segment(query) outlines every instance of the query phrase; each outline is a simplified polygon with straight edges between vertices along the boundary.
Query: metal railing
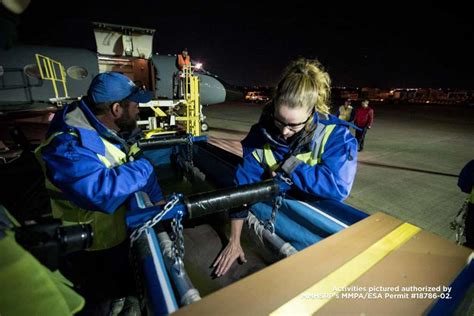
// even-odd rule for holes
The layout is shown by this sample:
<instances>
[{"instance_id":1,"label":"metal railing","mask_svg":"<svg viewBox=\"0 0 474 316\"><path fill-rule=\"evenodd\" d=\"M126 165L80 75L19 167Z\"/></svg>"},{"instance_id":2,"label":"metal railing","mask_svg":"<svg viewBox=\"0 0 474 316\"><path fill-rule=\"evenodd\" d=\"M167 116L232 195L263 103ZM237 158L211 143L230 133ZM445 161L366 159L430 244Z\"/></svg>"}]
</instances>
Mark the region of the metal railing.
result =
<instances>
[{"instance_id":1,"label":"metal railing","mask_svg":"<svg viewBox=\"0 0 474 316\"><path fill-rule=\"evenodd\" d=\"M64 68L61 63L50 58L39 54L35 54L38 68L42 80L46 80L51 81L54 91L55 95L55 99L58 100L61 98L68 98L68 94L66 82L66 73ZM63 96L60 95L58 87L62 85L64 94Z\"/></svg>"}]
</instances>

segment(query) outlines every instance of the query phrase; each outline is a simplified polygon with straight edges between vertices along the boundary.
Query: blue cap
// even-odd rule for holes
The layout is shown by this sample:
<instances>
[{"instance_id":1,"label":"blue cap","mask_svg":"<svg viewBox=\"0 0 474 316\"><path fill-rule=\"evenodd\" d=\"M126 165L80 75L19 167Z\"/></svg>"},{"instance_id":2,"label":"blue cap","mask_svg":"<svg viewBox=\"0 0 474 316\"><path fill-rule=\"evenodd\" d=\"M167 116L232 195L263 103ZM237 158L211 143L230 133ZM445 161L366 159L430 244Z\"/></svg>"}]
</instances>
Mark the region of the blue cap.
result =
<instances>
[{"instance_id":1,"label":"blue cap","mask_svg":"<svg viewBox=\"0 0 474 316\"><path fill-rule=\"evenodd\" d=\"M141 89L137 86L125 75L115 72L103 72L94 77L88 91L88 95L95 104L106 102L119 101L126 99L139 103L148 103L152 98L152 93Z\"/></svg>"}]
</instances>

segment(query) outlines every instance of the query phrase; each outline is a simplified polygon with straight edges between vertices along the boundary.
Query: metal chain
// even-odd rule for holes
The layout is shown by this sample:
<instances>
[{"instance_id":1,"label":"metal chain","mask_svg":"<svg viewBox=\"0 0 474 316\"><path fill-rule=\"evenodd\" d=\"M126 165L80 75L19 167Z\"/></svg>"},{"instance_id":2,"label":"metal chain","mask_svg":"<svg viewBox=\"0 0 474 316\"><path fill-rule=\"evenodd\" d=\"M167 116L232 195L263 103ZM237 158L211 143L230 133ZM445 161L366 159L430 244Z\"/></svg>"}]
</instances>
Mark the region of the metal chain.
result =
<instances>
[{"instance_id":1,"label":"metal chain","mask_svg":"<svg viewBox=\"0 0 474 316\"><path fill-rule=\"evenodd\" d=\"M279 173L279 179L280 179L288 185L291 186L294 184L291 178L283 175L282 173Z\"/></svg>"},{"instance_id":2,"label":"metal chain","mask_svg":"<svg viewBox=\"0 0 474 316\"><path fill-rule=\"evenodd\" d=\"M167 203L164 207L162 211L161 211L152 218L147 221L141 226L133 231L131 235L130 236L131 243L133 246L133 244L141 235L145 230L152 227L158 223L164 215L170 211L179 201L179 196L177 195L173 195L171 199Z\"/></svg>"},{"instance_id":3,"label":"metal chain","mask_svg":"<svg viewBox=\"0 0 474 316\"><path fill-rule=\"evenodd\" d=\"M187 157L186 157L188 162L189 162L192 167L193 165L193 136L190 134L188 134L187 143Z\"/></svg>"},{"instance_id":4,"label":"metal chain","mask_svg":"<svg viewBox=\"0 0 474 316\"><path fill-rule=\"evenodd\" d=\"M182 220L183 215L182 211L178 211L175 218L173 219L172 223L172 227L174 238L173 250L174 258L174 262L175 266L181 266L180 263L183 262L184 254L185 250L184 245L184 238Z\"/></svg>"},{"instance_id":5,"label":"metal chain","mask_svg":"<svg viewBox=\"0 0 474 316\"><path fill-rule=\"evenodd\" d=\"M273 235L275 232L275 223L277 211L280 209L284 197L284 193L282 194L277 195L273 201L273 205L272 209L271 218L269 219L265 225L265 226Z\"/></svg>"},{"instance_id":6,"label":"metal chain","mask_svg":"<svg viewBox=\"0 0 474 316\"><path fill-rule=\"evenodd\" d=\"M462 244L463 240L462 239L464 235L465 227L465 222L467 214L469 201L470 200L466 199L460 209L455 218L451 223L450 221L450 228L455 231L456 235L456 241L458 244Z\"/></svg>"}]
</instances>

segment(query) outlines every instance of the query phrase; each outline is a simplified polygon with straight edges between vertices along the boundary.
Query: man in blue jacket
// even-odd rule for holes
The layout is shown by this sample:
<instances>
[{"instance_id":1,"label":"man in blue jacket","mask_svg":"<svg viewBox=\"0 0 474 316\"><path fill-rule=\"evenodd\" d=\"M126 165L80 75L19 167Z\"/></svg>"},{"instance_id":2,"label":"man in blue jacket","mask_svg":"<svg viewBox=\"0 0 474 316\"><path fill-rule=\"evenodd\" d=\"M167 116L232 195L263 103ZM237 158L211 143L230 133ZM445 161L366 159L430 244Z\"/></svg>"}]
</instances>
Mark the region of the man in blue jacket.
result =
<instances>
[{"instance_id":1,"label":"man in blue jacket","mask_svg":"<svg viewBox=\"0 0 474 316\"><path fill-rule=\"evenodd\" d=\"M93 242L88 251L71 255L64 269L69 268L70 277L82 287L87 303L102 300L113 292L112 297L125 295L127 291L122 285L127 278L128 262L127 257L128 251L127 234L125 222L126 203L135 192L142 191L147 192L153 202L161 202L163 198L152 164L144 158L129 161L127 144L119 135L124 132L129 132L136 128L139 110L137 104L151 101L151 92L141 90L129 79L120 73L106 72L98 75L92 80L87 96L80 101L67 105L60 111L56 113L48 131L47 138L36 151L37 157L43 167L46 177L46 187L49 193L54 217L62 219L65 225L84 223L91 224L93 231ZM76 276L81 276L79 280L74 280Z\"/></svg>"},{"instance_id":2,"label":"man in blue jacket","mask_svg":"<svg viewBox=\"0 0 474 316\"><path fill-rule=\"evenodd\" d=\"M260 121L252 127L246 138L242 141L243 153L243 161L236 170L236 181L239 185L258 182L273 177L278 173L282 173L293 181L293 188L302 194L308 194L316 198L342 201L348 197L355 177L357 164L357 142L348 129L349 123L329 114L328 102L330 90L330 78L317 61L301 59L290 64L277 86L273 102L264 108ZM216 276L220 276L226 273L236 259L246 262L245 256L240 244L240 236L244 220L249 212L245 210L231 214L231 231L228 245L217 258L214 264ZM294 240L297 250L308 246L317 240ZM279 230L278 225L275 232L286 241L291 241L287 229Z\"/></svg>"}]
</instances>

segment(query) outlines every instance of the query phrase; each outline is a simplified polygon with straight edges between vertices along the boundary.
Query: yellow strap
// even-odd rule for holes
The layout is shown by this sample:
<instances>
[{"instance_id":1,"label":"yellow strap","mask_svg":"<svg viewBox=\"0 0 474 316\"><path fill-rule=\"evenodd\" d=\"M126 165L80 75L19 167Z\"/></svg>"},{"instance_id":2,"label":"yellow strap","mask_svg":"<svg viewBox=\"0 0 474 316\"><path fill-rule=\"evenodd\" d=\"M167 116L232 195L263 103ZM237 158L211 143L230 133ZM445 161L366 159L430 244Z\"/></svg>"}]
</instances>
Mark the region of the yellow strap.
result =
<instances>
[{"instance_id":1,"label":"yellow strap","mask_svg":"<svg viewBox=\"0 0 474 316\"><path fill-rule=\"evenodd\" d=\"M311 166L315 165L322 162L321 158L324 152L326 143L336 126L335 124L331 124L326 126L324 130L324 135L321 141L321 145L318 153L314 153L310 152L296 155L296 158ZM272 152L270 144L265 144L263 150L263 159L265 163L269 166L271 170L275 170L277 168L278 164ZM254 151L253 155L258 162L262 162L256 151ZM317 154L317 160L312 158Z\"/></svg>"},{"instance_id":2,"label":"yellow strap","mask_svg":"<svg viewBox=\"0 0 474 316\"><path fill-rule=\"evenodd\" d=\"M3 210L3 212L9 221L11 222L14 227L18 227L22 226L20 224L13 215L12 216L4 206L0 204L0 214Z\"/></svg>"},{"instance_id":3,"label":"yellow strap","mask_svg":"<svg viewBox=\"0 0 474 316\"><path fill-rule=\"evenodd\" d=\"M259 155L258 154L256 150L254 150L252 154L256 160L260 163L262 162Z\"/></svg>"},{"instance_id":4,"label":"yellow strap","mask_svg":"<svg viewBox=\"0 0 474 316\"><path fill-rule=\"evenodd\" d=\"M268 143L264 145L263 154L264 158L264 162L269 166L272 171L273 171L277 168L278 164L272 152L270 144L268 144Z\"/></svg>"},{"instance_id":5,"label":"yellow strap","mask_svg":"<svg viewBox=\"0 0 474 316\"><path fill-rule=\"evenodd\" d=\"M105 138L101 137L102 142L103 142L106 149L106 156L104 156L97 154L97 156L104 164L107 168L113 168L126 162L127 160L127 156L124 152L108 141Z\"/></svg>"},{"instance_id":6,"label":"yellow strap","mask_svg":"<svg viewBox=\"0 0 474 316\"><path fill-rule=\"evenodd\" d=\"M398 248L410 239L422 229L410 224L404 223L355 257L336 270L274 311L269 315L311 315L317 311L334 297L339 291L335 291L336 288L341 289L348 286L361 276L391 252ZM313 295L321 295L321 299L305 299L305 297L310 297Z\"/></svg>"},{"instance_id":7,"label":"yellow strap","mask_svg":"<svg viewBox=\"0 0 474 316\"><path fill-rule=\"evenodd\" d=\"M306 152L308 153L299 154L295 156L298 159L311 166L313 166L317 164L317 160L312 159L313 155L313 153L311 152Z\"/></svg>"},{"instance_id":8,"label":"yellow strap","mask_svg":"<svg viewBox=\"0 0 474 316\"><path fill-rule=\"evenodd\" d=\"M317 157L318 157L318 163L322 162L321 161L321 158L324 152L326 143L330 135L336 126L335 124L330 124L332 125L327 125L325 129L325 133L321 143L320 152Z\"/></svg>"}]
</instances>

